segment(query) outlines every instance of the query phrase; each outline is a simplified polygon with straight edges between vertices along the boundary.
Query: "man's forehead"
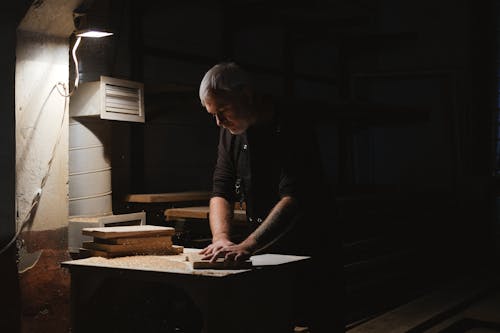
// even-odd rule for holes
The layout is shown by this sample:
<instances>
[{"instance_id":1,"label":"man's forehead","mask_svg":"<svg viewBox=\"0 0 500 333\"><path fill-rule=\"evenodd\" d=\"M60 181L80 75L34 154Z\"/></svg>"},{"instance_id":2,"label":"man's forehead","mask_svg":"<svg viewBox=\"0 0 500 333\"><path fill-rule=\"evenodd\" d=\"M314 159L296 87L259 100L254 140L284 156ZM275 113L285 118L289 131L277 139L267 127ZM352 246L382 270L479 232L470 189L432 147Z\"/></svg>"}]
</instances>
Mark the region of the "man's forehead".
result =
<instances>
[{"instance_id":1,"label":"man's forehead","mask_svg":"<svg viewBox=\"0 0 500 333\"><path fill-rule=\"evenodd\" d=\"M244 87L233 90L229 90L215 89L208 90L207 97L211 97L222 100L235 100L239 99L243 96L245 91Z\"/></svg>"},{"instance_id":2,"label":"man's forehead","mask_svg":"<svg viewBox=\"0 0 500 333\"><path fill-rule=\"evenodd\" d=\"M234 101L234 98L230 98L230 96L228 95L224 96L218 95L208 94L206 98L205 103L210 104L226 104L230 103Z\"/></svg>"}]
</instances>

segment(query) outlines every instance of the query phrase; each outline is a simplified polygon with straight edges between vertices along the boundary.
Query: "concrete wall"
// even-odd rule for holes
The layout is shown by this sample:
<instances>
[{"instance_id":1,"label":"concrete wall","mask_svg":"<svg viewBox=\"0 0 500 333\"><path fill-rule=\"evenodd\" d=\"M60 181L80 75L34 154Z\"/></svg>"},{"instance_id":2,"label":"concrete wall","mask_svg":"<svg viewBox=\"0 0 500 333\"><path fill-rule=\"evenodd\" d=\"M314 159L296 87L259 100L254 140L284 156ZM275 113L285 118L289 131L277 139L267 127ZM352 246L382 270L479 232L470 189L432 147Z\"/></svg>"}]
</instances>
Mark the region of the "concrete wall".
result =
<instances>
[{"instance_id":1,"label":"concrete wall","mask_svg":"<svg viewBox=\"0 0 500 333\"><path fill-rule=\"evenodd\" d=\"M67 248L68 200L68 109L69 99L68 94L70 75L70 36L74 28L72 13L81 1L48 0L33 2L18 27L17 35L15 79L15 136L16 168L15 197L17 230L24 226L21 236L24 245L18 252L19 260L18 264L20 292L21 332L67 332L69 327L69 274L60 267L60 262L70 259ZM30 215L30 209L42 184L44 184L39 203Z\"/></svg>"},{"instance_id":2,"label":"concrete wall","mask_svg":"<svg viewBox=\"0 0 500 333\"><path fill-rule=\"evenodd\" d=\"M68 210L68 187L67 183L68 173L68 118L67 111L68 97L62 96L65 94L63 84L68 88L68 54L69 50L68 39L39 33L19 31L18 36L16 74L16 189L17 219L18 223L22 223L32 204L33 199L40 188L44 177L48 174L38 208L29 227L33 230L44 230L61 227L67 225ZM49 163L52 159L52 163L49 171Z\"/></svg>"},{"instance_id":3,"label":"concrete wall","mask_svg":"<svg viewBox=\"0 0 500 333\"><path fill-rule=\"evenodd\" d=\"M22 223L29 211L36 193L40 190L43 179L47 178L36 214L32 215L33 220L29 226L31 230L45 230L65 226L67 222L67 194L68 154L67 135L68 131L67 120L67 105L70 98L62 96L68 92L69 83L69 37L74 28L72 13L81 1L50 0L52 1L35 2L27 12L18 28L16 59L16 142L16 192L17 222Z\"/></svg>"}]
</instances>

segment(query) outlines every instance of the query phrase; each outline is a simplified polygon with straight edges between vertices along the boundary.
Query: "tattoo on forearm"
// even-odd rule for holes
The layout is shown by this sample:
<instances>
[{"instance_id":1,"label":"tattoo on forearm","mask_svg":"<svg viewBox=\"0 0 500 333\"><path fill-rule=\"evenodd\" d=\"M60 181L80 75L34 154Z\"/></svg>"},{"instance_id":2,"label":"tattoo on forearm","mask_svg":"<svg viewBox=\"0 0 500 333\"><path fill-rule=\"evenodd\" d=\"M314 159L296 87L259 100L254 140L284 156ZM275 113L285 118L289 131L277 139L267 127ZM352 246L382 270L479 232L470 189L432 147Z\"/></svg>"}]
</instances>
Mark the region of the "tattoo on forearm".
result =
<instances>
[{"instance_id":1,"label":"tattoo on forearm","mask_svg":"<svg viewBox=\"0 0 500 333\"><path fill-rule=\"evenodd\" d=\"M270 245L276 241L292 227L294 222L294 215L296 212L296 206L293 204L285 204L274 208L264 222L254 231L253 235L260 249L262 249Z\"/></svg>"}]
</instances>

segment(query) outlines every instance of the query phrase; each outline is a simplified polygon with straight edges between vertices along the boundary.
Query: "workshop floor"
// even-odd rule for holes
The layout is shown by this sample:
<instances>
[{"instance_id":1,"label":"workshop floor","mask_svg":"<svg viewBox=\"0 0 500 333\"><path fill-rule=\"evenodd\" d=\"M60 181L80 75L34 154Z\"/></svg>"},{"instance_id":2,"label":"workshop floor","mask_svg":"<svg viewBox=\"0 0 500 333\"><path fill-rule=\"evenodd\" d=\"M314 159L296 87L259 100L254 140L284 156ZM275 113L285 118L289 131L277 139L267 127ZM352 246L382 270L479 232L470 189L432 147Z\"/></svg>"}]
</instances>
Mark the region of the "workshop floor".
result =
<instances>
[{"instance_id":1,"label":"workshop floor","mask_svg":"<svg viewBox=\"0 0 500 333\"><path fill-rule=\"evenodd\" d=\"M500 333L500 274L491 272L491 274L479 275L457 279L443 286L442 288L402 306L350 328L345 331L351 333L486 333Z\"/></svg>"}]
</instances>

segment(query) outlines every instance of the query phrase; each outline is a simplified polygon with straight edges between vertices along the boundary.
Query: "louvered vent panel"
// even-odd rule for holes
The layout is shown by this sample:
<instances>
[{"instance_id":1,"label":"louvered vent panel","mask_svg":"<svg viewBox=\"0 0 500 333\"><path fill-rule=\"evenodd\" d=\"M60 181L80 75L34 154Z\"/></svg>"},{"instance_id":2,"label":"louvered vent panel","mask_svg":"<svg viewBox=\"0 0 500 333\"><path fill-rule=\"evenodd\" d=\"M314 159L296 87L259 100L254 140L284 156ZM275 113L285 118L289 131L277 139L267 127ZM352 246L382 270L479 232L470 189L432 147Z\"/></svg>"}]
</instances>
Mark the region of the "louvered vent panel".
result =
<instances>
[{"instance_id":1,"label":"louvered vent panel","mask_svg":"<svg viewBox=\"0 0 500 333\"><path fill-rule=\"evenodd\" d=\"M109 120L145 123L144 94L144 87L143 83L134 81L119 79L105 76L101 76L100 81L88 82L82 83L74 92L70 100L70 117L80 117L89 116Z\"/></svg>"},{"instance_id":2,"label":"louvered vent panel","mask_svg":"<svg viewBox=\"0 0 500 333\"><path fill-rule=\"evenodd\" d=\"M124 114L137 115L141 115L141 97L140 90L137 88L120 86L111 84L105 84L105 108L106 112L119 113Z\"/></svg>"}]
</instances>

